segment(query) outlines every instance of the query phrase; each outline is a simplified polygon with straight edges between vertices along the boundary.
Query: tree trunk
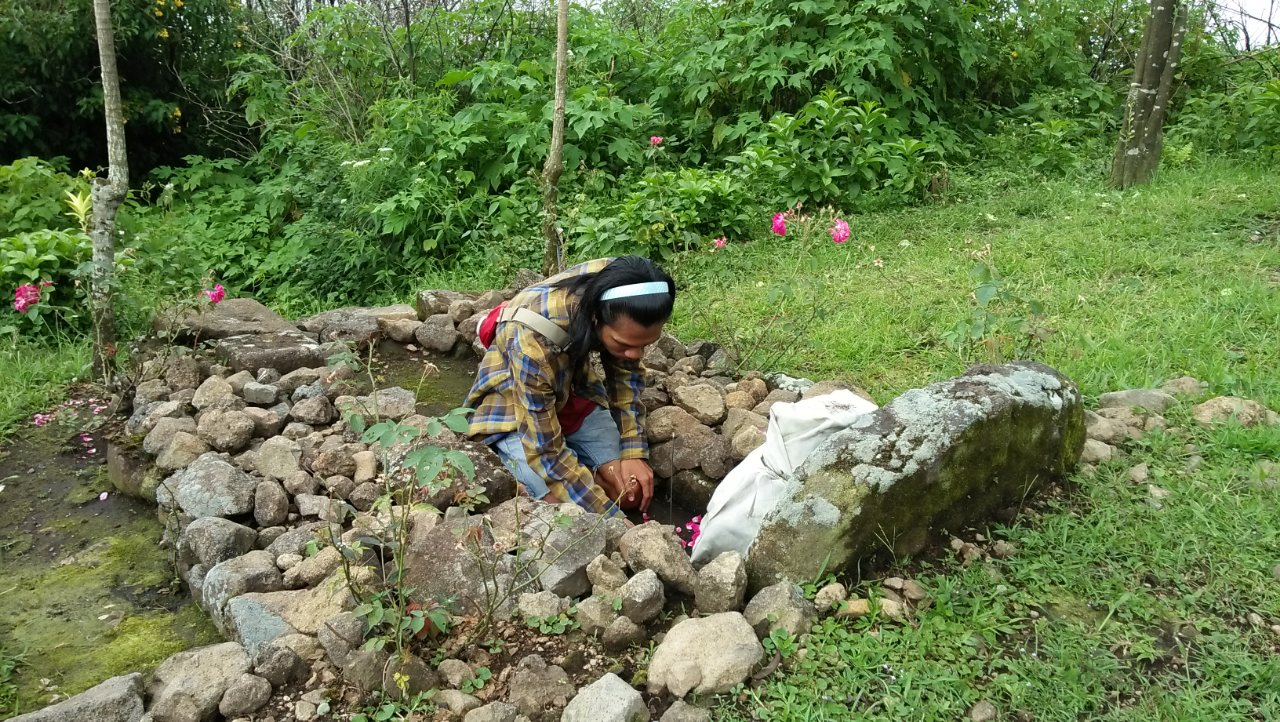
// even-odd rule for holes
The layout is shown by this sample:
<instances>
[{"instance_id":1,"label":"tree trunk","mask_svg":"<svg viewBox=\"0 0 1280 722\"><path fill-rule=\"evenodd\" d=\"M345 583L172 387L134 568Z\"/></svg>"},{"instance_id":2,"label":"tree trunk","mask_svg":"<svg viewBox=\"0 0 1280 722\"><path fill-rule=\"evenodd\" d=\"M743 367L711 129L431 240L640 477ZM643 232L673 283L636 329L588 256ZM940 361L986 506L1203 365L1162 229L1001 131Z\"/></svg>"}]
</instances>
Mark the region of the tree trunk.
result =
<instances>
[{"instance_id":1,"label":"tree trunk","mask_svg":"<svg viewBox=\"0 0 1280 722\"><path fill-rule=\"evenodd\" d=\"M113 304L115 222L117 209L124 202L128 188L128 170L124 132L124 122L114 44L110 0L93 0L96 29L100 58L108 148L109 170L108 179L94 178L91 189L92 205L91 237L93 266L90 293L93 328L93 348L92 369L94 377L109 383L116 351Z\"/></svg>"},{"instance_id":2,"label":"tree trunk","mask_svg":"<svg viewBox=\"0 0 1280 722\"><path fill-rule=\"evenodd\" d=\"M1189 0L1151 0L1150 10L1126 102L1125 115L1111 169L1110 184L1118 189L1149 183L1154 177L1159 166L1163 142L1163 128L1175 73L1178 67L1183 39L1186 32Z\"/></svg>"},{"instance_id":3,"label":"tree trunk","mask_svg":"<svg viewBox=\"0 0 1280 722\"><path fill-rule=\"evenodd\" d=\"M408 50L411 83L416 89L416 62L412 38L412 27L410 10L408 0L403 0L403 7L405 22L406 38Z\"/></svg>"},{"instance_id":4,"label":"tree trunk","mask_svg":"<svg viewBox=\"0 0 1280 722\"><path fill-rule=\"evenodd\" d=\"M567 78L567 34L568 0L558 0L555 90L552 135L549 149L543 171L544 195L544 227L545 249L543 267L544 275L550 276L562 270L563 260L562 242L557 226L558 183L563 171L564 126Z\"/></svg>"}]
</instances>

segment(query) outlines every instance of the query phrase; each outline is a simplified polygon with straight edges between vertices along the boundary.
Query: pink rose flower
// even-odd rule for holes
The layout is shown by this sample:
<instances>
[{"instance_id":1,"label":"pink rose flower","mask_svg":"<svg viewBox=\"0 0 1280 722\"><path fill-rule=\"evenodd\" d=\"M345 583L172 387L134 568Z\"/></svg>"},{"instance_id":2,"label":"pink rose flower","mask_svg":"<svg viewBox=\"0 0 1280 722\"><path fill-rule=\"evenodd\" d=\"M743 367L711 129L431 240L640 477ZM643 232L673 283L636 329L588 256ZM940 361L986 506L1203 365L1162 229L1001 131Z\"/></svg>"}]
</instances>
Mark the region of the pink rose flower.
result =
<instances>
[{"instance_id":1,"label":"pink rose flower","mask_svg":"<svg viewBox=\"0 0 1280 722\"><path fill-rule=\"evenodd\" d=\"M772 232L780 236L786 236L786 216L781 213L774 213L772 220Z\"/></svg>"},{"instance_id":2,"label":"pink rose flower","mask_svg":"<svg viewBox=\"0 0 1280 722\"><path fill-rule=\"evenodd\" d=\"M225 298L225 289L221 284L217 284L212 291L208 290L204 291L204 295L206 295L212 304L217 304Z\"/></svg>"},{"instance_id":3,"label":"pink rose flower","mask_svg":"<svg viewBox=\"0 0 1280 722\"><path fill-rule=\"evenodd\" d=\"M716 248L723 248L726 244L726 237L721 237L713 240L713 244L714 244Z\"/></svg>"},{"instance_id":4,"label":"pink rose flower","mask_svg":"<svg viewBox=\"0 0 1280 722\"><path fill-rule=\"evenodd\" d=\"M839 244L843 243L849 239L851 234L849 226L843 219L837 219L830 231L833 242Z\"/></svg>"},{"instance_id":5,"label":"pink rose flower","mask_svg":"<svg viewBox=\"0 0 1280 722\"><path fill-rule=\"evenodd\" d=\"M654 135L650 137L650 143L652 147L660 146L663 142L663 137Z\"/></svg>"},{"instance_id":6,"label":"pink rose flower","mask_svg":"<svg viewBox=\"0 0 1280 722\"><path fill-rule=\"evenodd\" d=\"M14 304L15 310L20 313L25 313L31 306L40 302L40 291L35 285L27 283L22 285L15 289Z\"/></svg>"}]
</instances>

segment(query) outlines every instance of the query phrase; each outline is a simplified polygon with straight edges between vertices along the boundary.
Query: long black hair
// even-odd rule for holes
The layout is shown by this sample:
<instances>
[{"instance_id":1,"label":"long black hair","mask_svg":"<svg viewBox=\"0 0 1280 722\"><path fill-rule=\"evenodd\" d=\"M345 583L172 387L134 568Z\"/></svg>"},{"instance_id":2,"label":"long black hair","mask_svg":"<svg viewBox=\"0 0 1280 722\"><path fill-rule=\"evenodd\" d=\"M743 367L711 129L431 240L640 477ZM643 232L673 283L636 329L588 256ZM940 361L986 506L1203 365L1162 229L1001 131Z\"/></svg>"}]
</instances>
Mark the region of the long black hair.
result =
<instances>
[{"instance_id":1,"label":"long black hair","mask_svg":"<svg viewBox=\"0 0 1280 722\"><path fill-rule=\"evenodd\" d=\"M676 289L671 276L655 263L647 258L632 255L616 258L599 272L571 277L555 283L556 287L565 289L580 299L570 321L570 343L564 351L568 354L577 379L584 379L591 352L603 349L598 332L601 327L611 325L619 318L624 316L645 327L666 322L672 316ZM668 293L640 295L602 301L601 296L607 291L616 287L648 282L661 282L667 285Z\"/></svg>"}]
</instances>

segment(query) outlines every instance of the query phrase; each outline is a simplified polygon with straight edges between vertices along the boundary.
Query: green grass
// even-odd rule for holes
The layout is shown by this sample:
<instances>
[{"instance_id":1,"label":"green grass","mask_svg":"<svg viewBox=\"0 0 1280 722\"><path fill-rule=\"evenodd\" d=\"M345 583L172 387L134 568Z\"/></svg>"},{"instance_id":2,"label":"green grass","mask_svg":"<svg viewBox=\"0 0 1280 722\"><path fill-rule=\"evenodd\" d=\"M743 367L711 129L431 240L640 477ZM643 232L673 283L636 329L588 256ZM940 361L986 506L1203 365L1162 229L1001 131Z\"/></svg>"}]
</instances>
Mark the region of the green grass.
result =
<instances>
[{"instance_id":1,"label":"green grass","mask_svg":"<svg viewBox=\"0 0 1280 722\"><path fill-rule=\"evenodd\" d=\"M854 237L839 247L821 230L802 247L794 233L783 239L764 234L768 219L761 219L761 237L753 243L733 242L725 251L688 260L676 271L685 288L674 319L681 335L728 336L733 330L760 328L781 306L768 297L774 284L819 279L827 285L821 304L829 313L800 336L777 333L761 348L780 351L776 369L855 382L885 401L907 389L959 373L976 357L961 357L942 337L971 311L973 252L991 248L987 259L1016 292L1044 303L1053 331L1036 358L1075 378L1088 397L1117 388L1157 385L1184 372L1210 382L1215 390L1233 390L1280 407L1280 343L1280 173L1222 163L1165 173L1156 185L1126 192L1109 191L1102 183L1067 180L1031 182L1005 189L984 186L988 179L961 177L954 183L968 199L848 218Z\"/></svg>"},{"instance_id":2,"label":"green grass","mask_svg":"<svg viewBox=\"0 0 1280 722\"><path fill-rule=\"evenodd\" d=\"M89 344L83 340L49 344L21 342L16 344L8 343L0 347L0 439L7 437L23 426L30 423L30 415L45 408L63 396L65 384L80 375L89 361Z\"/></svg>"},{"instance_id":3,"label":"green grass","mask_svg":"<svg viewBox=\"0 0 1280 722\"><path fill-rule=\"evenodd\" d=\"M1091 477L1074 478L1067 490L1009 526L987 531L1019 546L1015 558L962 567L951 552L929 564L902 563L888 573L913 576L931 591L935 602L909 625L825 619L808 641L805 659L793 658L763 684L717 702L717 720L956 720L981 698L993 701L1005 720L1280 720L1280 637L1267 627L1280 621L1280 583L1269 570L1280 562L1280 492L1253 485L1257 461L1280 460L1280 429L1196 430L1185 405L1170 412L1171 423L1191 430L1189 438L1153 434ZM973 308L971 269L980 259L993 265L1014 293L1043 302L1053 334L1032 355L1075 379L1090 402L1111 389L1154 386L1185 373L1209 382L1211 393L1246 396L1280 409L1280 173L1222 163L1164 174L1156 185L1123 193L1078 178L995 187L989 178L959 177L960 200L849 218L854 238L838 247L821 231L806 244L769 235L682 263L677 272L685 287L675 322L682 338L745 331L744 348L775 314L796 322L806 316L796 303L770 298L770 287L822 279L825 315L798 332L771 332L752 359L776 358L775 370L857 383L884 403L906 389L951 376L990 355L980 347L958 352L943 336ZM1173 492L1159 512L1148 505L1148 490L1127 480L1130 466L1148 462L1154 482ZM1206 461L1199 473L1184 472L1187 442L1198 444ZM866 578L854 593L875 594L879 581ZM1244 621L1251 612L1265 618L1260 629Z\"/></svg>"},{"instance_id":4,"label":"green grass","mask_svg":"<svg viewBox=\"0 0 1280 722\"><path fill-rule=\"evenodd\" d=\"M0 715L8 714L16 709L18 694L18 688L13 679L23 658L22 654L11 653L7 650L0 649Z\"/></svg>"},{"instance_id":5,"label":"green grass","mask_svg":"<svg viewBox=\"0 0 1280 722\"><path fill-rule=\"evenodd\" d=\"M1280 561L1280 527L1276 523L1280 492L1259 488L1251 471L1258 458L1280 458L1280 428L1194 432L1189 440L1159 433L1132 445L1130 458L1102 465L1093 478L1075 478L1076 489L1051 500L1021 523L988 532L1014 542L1019 552L1007 561L990 560L964 569L952 552L936 562L889 570L917 580L933 594L933 605L918 613L912 625L884 624L867 617L850 623L826 618L808 642L808 657L785 664L783 673L719 708L716 719L798 721L862 719L956 720L979 699L991 700L1008 720L1272 720L1280 709L1280 636L1267 628L1280 619L1280 583L1269 570ZM1129 482L1128 467L1144 461L1152 470L1151 480L1172 492L1158 512L1148 504L1148 488ZM1198 473L1185 472L1187 440L1199 445L1206 462ZM875 594L879 581L867 580L854 594ZM1170 414L1174 423L1189 424L1184 407ZM1246 621L1251 612L1267 620L1259 628Z\"/></svg>"}]
</instances>

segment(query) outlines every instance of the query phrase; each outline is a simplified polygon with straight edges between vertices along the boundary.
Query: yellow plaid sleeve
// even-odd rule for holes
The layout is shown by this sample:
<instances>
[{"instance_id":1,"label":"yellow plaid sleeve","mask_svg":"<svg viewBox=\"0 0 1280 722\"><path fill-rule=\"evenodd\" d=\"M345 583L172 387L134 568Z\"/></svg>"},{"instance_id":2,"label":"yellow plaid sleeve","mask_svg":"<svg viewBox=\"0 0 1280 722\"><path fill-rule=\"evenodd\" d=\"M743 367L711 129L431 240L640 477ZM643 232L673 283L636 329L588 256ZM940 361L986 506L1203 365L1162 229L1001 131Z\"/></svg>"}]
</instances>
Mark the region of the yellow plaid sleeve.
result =
<instances>
[{"instance_id":1,"label":"yellow plaid sleeve","mask_svg":"<svg viewBox=\"0 0 1280 722\"><path fill-rule=\"evenodd\" d=\"M621 442L621 460L648 459L648 448L644 430L645 410L638 398L644 387L643 374L640 363L610 358L612 382L607 383L611 411L620 432Z\"/></svg>"}]
</instances>

